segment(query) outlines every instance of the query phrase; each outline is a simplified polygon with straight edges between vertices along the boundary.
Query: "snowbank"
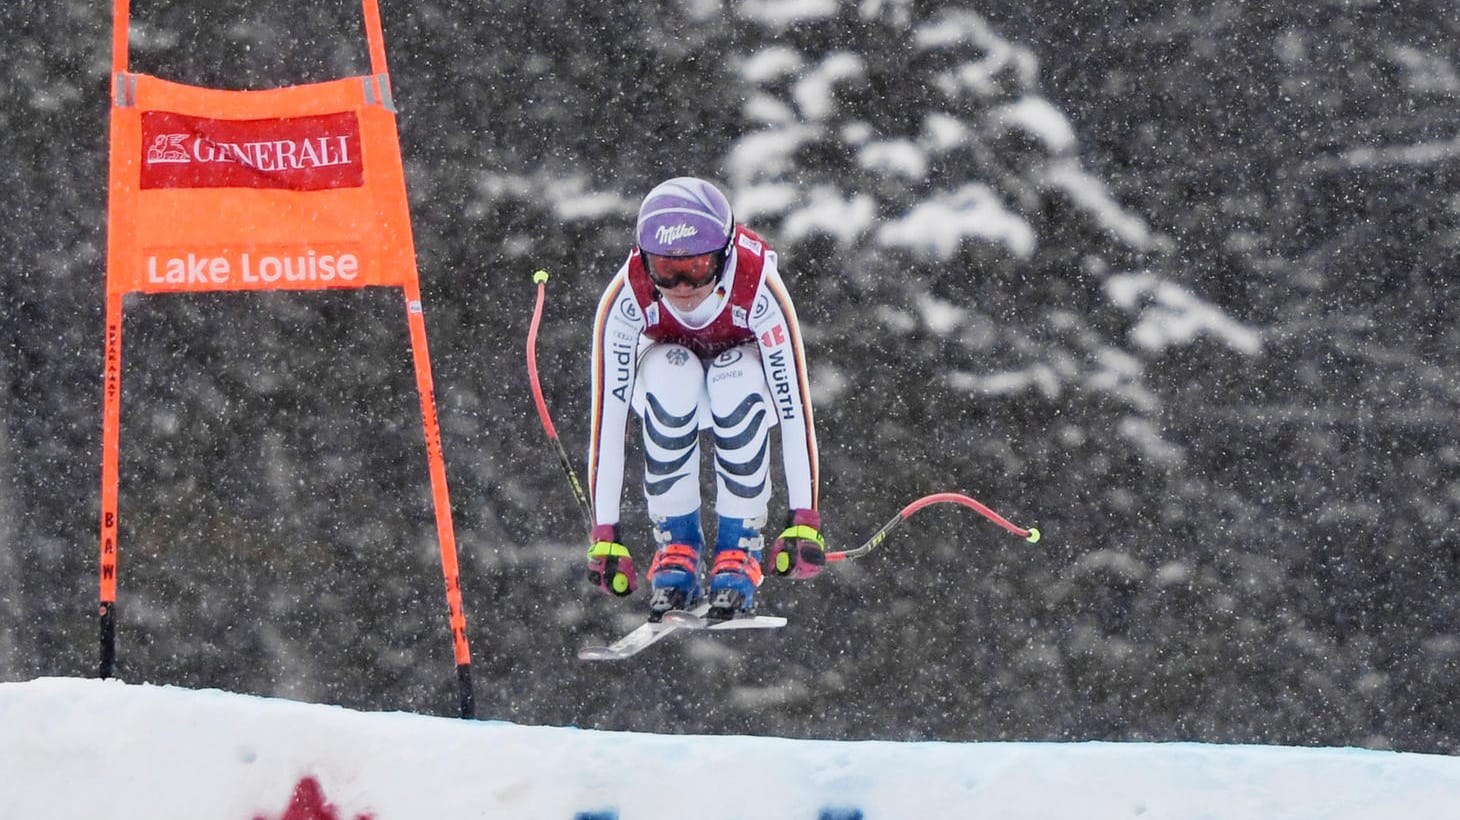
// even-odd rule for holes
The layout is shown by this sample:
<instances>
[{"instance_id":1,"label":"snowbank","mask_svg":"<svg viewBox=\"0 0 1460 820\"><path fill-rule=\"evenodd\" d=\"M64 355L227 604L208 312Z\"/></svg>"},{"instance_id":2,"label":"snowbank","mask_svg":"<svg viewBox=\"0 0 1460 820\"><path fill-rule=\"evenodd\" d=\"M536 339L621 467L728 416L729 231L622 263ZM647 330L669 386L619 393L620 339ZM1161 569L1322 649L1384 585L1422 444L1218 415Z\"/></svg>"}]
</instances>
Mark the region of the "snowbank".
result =
<instances>
[{"instance_id":1,"label":"snowbank","mask_svg":"<svg viewBox=\"0 0 1460 820\"><path fill-rule=\"evenodd\" d=\"M844 742L729 736L668 736L465 721L397 713L372 713L224 693L94 680L50 678L0 685L0 819L251 819L513 818L517 820L636 820L640 818L862 820L929 818L1217 818L1254 820L1453 817L1460 802L1460 758L1359 750L1221 746L1195 744Z\"/></svg>"}]
</instances>

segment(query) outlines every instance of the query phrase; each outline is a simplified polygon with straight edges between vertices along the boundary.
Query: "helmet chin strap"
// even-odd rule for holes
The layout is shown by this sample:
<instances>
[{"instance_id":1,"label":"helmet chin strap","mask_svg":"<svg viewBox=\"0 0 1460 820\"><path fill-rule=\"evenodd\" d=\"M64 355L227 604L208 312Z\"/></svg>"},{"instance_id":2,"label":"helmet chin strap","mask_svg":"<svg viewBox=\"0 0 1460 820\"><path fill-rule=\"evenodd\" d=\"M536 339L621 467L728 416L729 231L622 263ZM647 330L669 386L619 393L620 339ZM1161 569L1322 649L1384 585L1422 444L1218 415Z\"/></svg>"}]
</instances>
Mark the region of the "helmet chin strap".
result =
<instances>
[{"instance_id":1,"label":"helmet chin strap","mask_svg":"<svg viewBox=\"0 0 1460 820\"><path fill-rule=\"evenodd\" d=\"M727 270L734 252L736 227L732 211L731 218L731 225L730 234L723 250L719 269L714 280L714 284L718 284L722 281Z\"/></svg>"}]
</instances>

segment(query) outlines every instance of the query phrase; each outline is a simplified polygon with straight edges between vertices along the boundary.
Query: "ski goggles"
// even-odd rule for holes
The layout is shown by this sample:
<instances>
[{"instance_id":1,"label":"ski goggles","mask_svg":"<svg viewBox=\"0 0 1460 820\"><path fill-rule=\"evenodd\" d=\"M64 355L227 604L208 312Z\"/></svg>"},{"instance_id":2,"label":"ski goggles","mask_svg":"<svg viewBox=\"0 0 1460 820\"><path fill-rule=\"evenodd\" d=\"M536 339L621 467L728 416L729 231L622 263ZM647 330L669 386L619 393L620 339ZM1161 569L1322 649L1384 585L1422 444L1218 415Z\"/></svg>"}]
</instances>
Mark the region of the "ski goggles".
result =
<instances>
[{"instance_id":1,"label":"ski goggles","mask_svg":"<svg viewBox=\"0 0 1460 820\"><path fill-rule=\"evenodd\" d=\"M699 288L710 284L718 277L724 254L720 251L710 253L679 257L662 256L646 253L642 254L647 272L653 284L662 289L671 289L680 285L687 285L691 288Z\"/></svg>"}]
</instances>

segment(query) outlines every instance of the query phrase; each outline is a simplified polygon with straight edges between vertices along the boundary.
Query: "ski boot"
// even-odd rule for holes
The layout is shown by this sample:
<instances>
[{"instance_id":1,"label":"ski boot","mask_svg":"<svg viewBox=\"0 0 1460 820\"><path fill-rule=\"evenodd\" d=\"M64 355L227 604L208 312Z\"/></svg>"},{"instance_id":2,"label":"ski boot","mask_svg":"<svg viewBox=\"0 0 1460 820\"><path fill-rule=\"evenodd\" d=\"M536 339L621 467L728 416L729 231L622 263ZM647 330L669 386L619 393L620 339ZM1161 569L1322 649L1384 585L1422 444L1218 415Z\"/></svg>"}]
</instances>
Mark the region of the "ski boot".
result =
<instances>
[{"instance_id":1,"label":"ski boot","mask_svg":"<svg viewBox=\"0 0 1460 820\"><path fill-rule=\"evenodd\" d=\"M665 613L674 610L687 610L698 604L702 596L701 585L702 564L700 560L703 537L700 529L698 512L682 516L655 519L654 536L661 545L654 557L648 572L651 588L649 622L659 622Z\"/></svg>"},{"instance_id":2,"label":"ski boot","mask_svg":"<svg viewBox=\"0 0 1460 820\"><path fill-rule=\"evenodd\" d=\"M763 580L761 557L763 542L760 530L766 519L744 519L721 516L717 532L715 557L711 571L709 589L709 609L705 617L711 621L723 621L753 613L755 592Z\"/></svg>"}]
</instances>

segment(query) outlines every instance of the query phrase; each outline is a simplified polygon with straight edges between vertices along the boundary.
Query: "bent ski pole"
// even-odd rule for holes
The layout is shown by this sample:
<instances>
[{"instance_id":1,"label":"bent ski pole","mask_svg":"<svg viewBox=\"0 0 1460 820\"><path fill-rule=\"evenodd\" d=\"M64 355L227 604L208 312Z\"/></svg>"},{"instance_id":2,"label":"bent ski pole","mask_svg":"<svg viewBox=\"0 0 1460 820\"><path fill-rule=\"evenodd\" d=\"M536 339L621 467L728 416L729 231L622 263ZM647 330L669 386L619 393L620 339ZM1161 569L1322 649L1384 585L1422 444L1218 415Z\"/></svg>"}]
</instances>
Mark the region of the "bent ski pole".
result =
<instances>
[{"instance_id":1,"label":"bent ski pole","mask_svg":"<svg viewBox=\"0 0 1460 820\"><path fill-rule=\"evenodd\" d=\"M537 287L537 299L528 334L526 351L528 371L536 405L544 430L554 448L562 469L566 475L589 530L595 525L590 503L566 453L549 414L540 384L536 360L536 342L545 300L545 286L549 276L545 270L536 270L532 278Z\"/></svg>"},{"instance_id":2,"label":"bent ski pole","mask_svg":"<svg viewBox=\"0 0 1460 820\"><path fill-rule=\"evenodd\" d=\"M853 549L836 552L828 552L825 557L828 562L840 561L862 557L877 548L895 528L912 515L925 507L939 503L955 503L972 508L991 521L1013 534L1024 538L1031 543L1037 542L1041 535L1037 528L1024 529L1015 525L972 497L956 493L936 493L918 499L906 506L863 544Z\"/></svg>"}]
</instances>

